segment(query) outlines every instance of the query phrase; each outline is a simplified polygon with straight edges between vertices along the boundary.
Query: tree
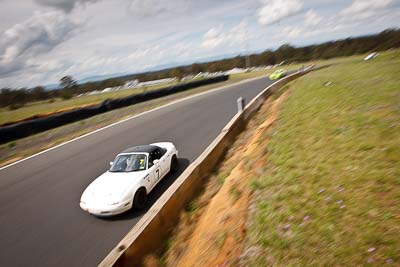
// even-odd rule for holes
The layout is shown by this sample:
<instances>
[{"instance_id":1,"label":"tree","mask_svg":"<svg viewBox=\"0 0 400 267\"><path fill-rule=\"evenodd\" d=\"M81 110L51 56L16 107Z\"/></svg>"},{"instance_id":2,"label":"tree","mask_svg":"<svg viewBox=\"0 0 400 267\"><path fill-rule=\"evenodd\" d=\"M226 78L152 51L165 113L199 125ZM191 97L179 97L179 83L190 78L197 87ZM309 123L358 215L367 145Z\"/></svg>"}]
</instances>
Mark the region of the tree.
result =
<instances>
[{"instance_id":1,"label":"tree","mask_svg":"<svg viewBox=\"0 0 400 267\"><path fill-rule=\"evenodd\" d=\"M29 92L31 96L31 100L35 101L47 99L48 98L48 94L44 87L40 86L38 86L31 89L30 88Z\"/></svg>"},{"instance_id":2,"label":"tree","mask_svg":"<svg viewBox=\"0 0 400 267\"><path fill-rule=\"evenodd\" d=\"M29 101L29 93L25 88L17 89L13 90L8 88L3 88L1 91L0 98L0 102L2 107L9 106L10 109L16 109L23 106L23 105Z\"/></svg>"},{"instance_id":3,"label":"tree","mask_svg":"<svg viewBox=\"0 0 400 267\"><path fill-rule=\"evenodd\" d=\"M60 79L60 86L64 88L65 89L69 89L76 86L77 84L77 82L71 77L73 76L64 76L64 77Z\"/></svg>"},{"instance_id":4,"label":"tree","mask_svg":"<svg viewBox=\"0 0 400 267\"><path fill-rule=\"evenodd\" d=\"M184 75L184 71L180 68L174 68L169 72L171 73L169 73L171 77L175 77L179 79L181 79Z\"/></svg>"},{"instance_id":5,"label":"tree","mask_svg":"<svg viewBox=\"0 0 400 267\"><path fill-rule=\"evenodd\" d=\"M0 98L0 107L5 107L11 104L12 102L12 94L13 90L10 88L3 88L1 89Z\"/></svg>"},{"instance_id":6,"label":"tree","mask_svg":"<svg viewBox=\"0 0 400 267\"><path fill-rule=\"evenodd\" d=\"M60 79L60 86L63 87L61 94L62 98L65 99L69 99L79 90L77 82L71 77L73 76L64 76L64 77Z\"/></svg>"}]
</instances>

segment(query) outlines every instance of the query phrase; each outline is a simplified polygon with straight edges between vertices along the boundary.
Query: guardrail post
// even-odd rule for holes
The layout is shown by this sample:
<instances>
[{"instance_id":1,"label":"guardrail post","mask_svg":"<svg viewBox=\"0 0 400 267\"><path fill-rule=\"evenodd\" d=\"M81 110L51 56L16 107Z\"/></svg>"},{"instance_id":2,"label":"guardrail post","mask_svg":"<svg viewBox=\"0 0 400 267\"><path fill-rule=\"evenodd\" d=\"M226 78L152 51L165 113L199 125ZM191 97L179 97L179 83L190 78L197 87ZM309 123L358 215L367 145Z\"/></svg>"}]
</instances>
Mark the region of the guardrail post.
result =
<instances>
[{"instance_id":1,"label":"guardrail post","mask_svg":"<svg viewBox=\"0 0 400 267\"><path fill-rule=\"evenodd\" d=\"M241 97L240 96L237 100L237 103L238 113L244 112L243 111L245 104L245 99Z\"/></svg>"}]
</instances>

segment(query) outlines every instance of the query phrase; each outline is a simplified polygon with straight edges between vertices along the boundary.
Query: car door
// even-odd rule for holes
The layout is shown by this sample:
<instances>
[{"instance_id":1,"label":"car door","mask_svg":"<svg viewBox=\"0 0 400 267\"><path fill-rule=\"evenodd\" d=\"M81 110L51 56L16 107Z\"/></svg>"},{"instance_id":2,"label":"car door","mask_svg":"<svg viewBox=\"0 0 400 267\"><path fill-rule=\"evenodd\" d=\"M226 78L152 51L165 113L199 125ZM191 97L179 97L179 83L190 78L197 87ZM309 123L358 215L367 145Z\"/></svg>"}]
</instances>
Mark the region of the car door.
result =
<instances>
[{"instance_id":1,"label":"car door","mask_svg":"<svg viewBox=\"0 0 400 267\"><path fill-rule=\"evenodd\" d=\"M166 151L167 150L159 150L160 163L160 167L162 172L162 177L163 177L168 173L170 165L170 160L169 162L168 157Z\"/></svg>"},{"instance_id":2,"label":"car door","mask_svg":"<svg viewBox=\"0 0 400 267\"><path fill-rule=\"evenodd\" d=\"M152 188L159 182L162 177L162 174L160 166L160 162L153 163L155 162L153 161L157 159L155 155L152 153L150 154L149 155L149 159L148 164L150 172L151 179L152 183L151 188Z\"/></svg>"}]
</instances>

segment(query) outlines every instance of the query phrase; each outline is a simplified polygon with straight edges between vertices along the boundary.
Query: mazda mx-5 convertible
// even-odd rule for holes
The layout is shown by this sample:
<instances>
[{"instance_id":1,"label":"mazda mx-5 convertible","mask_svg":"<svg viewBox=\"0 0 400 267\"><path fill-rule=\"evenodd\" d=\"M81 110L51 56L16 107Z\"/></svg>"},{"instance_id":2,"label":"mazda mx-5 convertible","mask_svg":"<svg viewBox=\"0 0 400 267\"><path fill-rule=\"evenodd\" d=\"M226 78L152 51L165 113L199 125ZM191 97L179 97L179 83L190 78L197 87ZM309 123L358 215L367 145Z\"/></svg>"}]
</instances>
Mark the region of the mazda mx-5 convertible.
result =
<instances>
[{"instance_id":1,"label":"mazda mx-5 convertible","mask_svg":"<svg viewBox=\"0 0 400 267\"><path fill-rule=\"evenodd\" d=\"M91 214L98 216L110 216L122 213L132 208L141 209L145 207L147 196L160 181L164 177L170 172L177 171L178 165L178 152L173 143L167 142L153 144L133 147L125 150L116 156L115 160L110 162L111 168L92 182L82 194L80 202L80 207Z\"/></svg>"}]
</instances>

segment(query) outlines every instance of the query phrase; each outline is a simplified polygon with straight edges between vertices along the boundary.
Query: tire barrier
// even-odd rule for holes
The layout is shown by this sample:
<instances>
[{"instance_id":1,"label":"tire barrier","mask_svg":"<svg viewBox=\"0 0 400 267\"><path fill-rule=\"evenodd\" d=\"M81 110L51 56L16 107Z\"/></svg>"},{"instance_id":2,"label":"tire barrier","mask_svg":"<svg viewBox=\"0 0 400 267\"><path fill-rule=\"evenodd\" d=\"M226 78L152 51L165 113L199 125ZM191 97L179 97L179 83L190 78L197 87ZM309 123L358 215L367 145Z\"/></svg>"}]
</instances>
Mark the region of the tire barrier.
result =
<instances>
[{"instance_id":1,"label":"tire barrier","mask_svg":"<svg viewBox=\"0 0 400 267\"><path fill-rule=\"evenodd\" d=\"M35 119L20 122L13 124L0 127L0 144L2 144L38 133L87 118L112 110L121 108L154 99L177 93L198 87L228 80L230 75L222 75L215 77L191 82L158 89L117 99L108 99L99 104L87 107L77 109Z\"/></svg>"}]
</instances>

